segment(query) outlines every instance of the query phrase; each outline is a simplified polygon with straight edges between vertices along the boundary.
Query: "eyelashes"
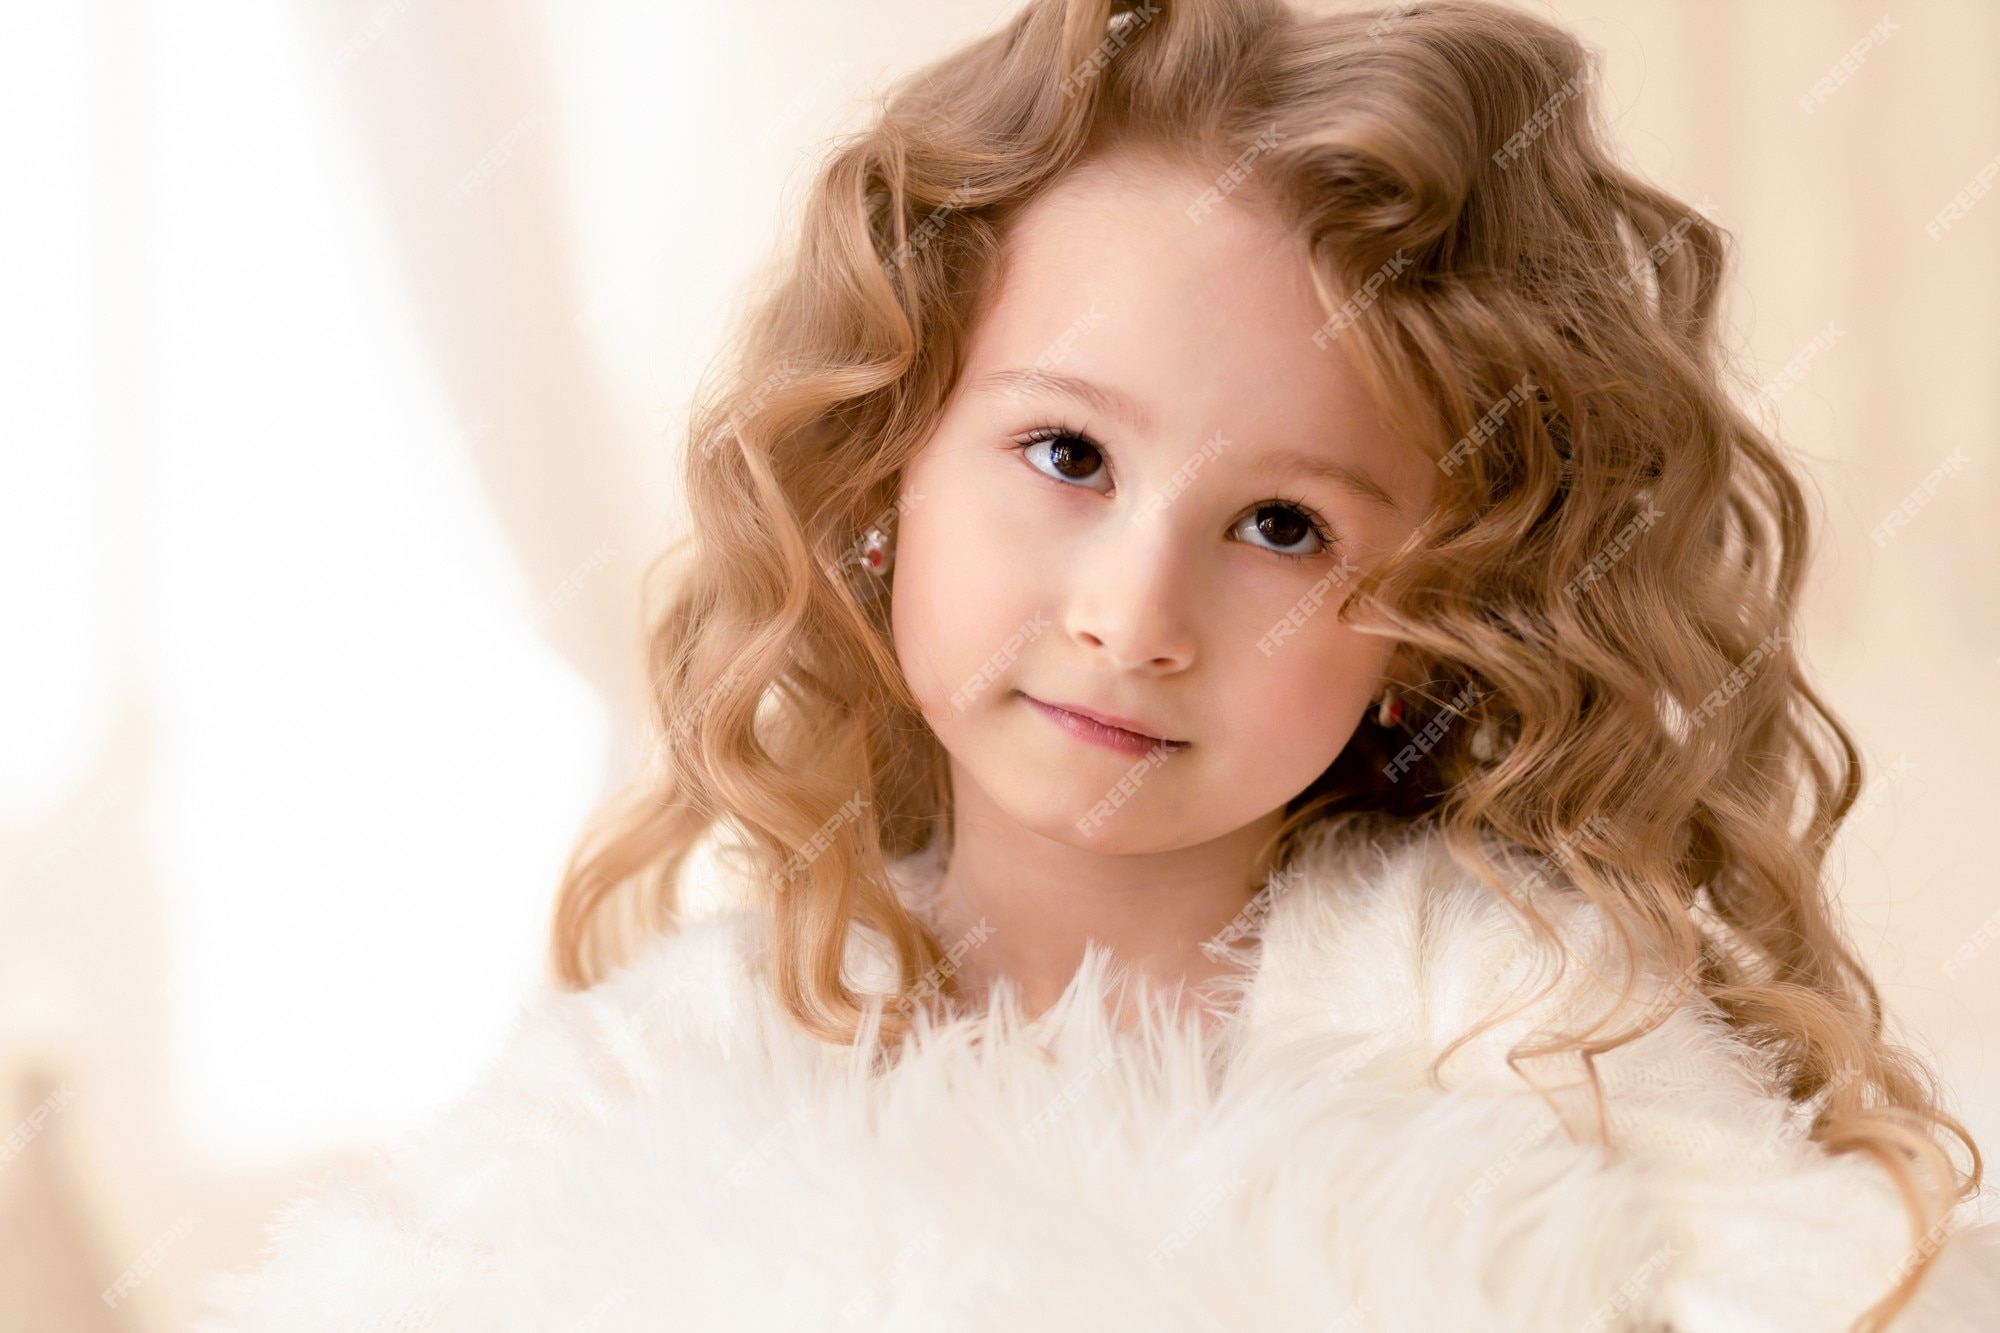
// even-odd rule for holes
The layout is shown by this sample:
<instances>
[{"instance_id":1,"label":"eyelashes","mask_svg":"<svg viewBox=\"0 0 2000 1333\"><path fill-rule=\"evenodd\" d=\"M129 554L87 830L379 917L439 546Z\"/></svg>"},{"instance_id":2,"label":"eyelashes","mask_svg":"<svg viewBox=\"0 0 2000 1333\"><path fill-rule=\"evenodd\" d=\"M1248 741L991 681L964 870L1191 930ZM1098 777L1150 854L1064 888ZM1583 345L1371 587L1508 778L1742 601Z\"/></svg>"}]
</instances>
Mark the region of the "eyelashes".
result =
<instances>
[{"instance_id":1,"label":"eyelashes","mask_svg":"<svg viewBox=\"0 0 2000 1333\"><path fill-rule=\"evenodd\" d=\"M1016 441L1015 448L1024 454L1039 445L1079 446L1096 454L1099 459L1108 460L1108 456L1102 445L1080 430L1064 426L1046 426L1033 429ZM1056 480L1080 482L1082 478L1050 474L1029 460L1031 466ZM1067 448L1064 453L1076 452L1073 448ZM1085 487L1093 490L1097 487Z\"/></svg>"},{"instance_id":2,"label":"eyelashes","mask_svg":"<svg viewBox=\"0 0 2000 1333\"><path fill-rule=\"evenodd\" d=\"M1050 480L1102 493L1101 488L1087 483L1107 475L1103 467L1109 463L1109 452L1083 429L1057 424L1032 429L1011 441L1010 450L1023 456L1023 461ZM1338 543L1330 526L1305 500L1290 496L1275 496L1260 501L1230 528L1233 533L1249 525L1262 533L1264 515L1273 511L1290 511L1319 544L1319 548L1311 551L1287 551L1277 545L1256 547L1289 560L1308 560L1325 554ZM1097 465L1088 476L1072 475L1061 470L1064 466L1091 465L1093 454ZM1051 471L1035 461L1034 454L1044 444L1051 447L1045 452L1056 471Z\"/></svg>"},{"instance_id":3,"label":"eyelashes","mask_svg":"<svg viewBox=\"0 0 2000 1333\"><path fill-rule=\"evenodd\" d=\"M1331 548L1335 543L1335 536L1328 524L1302 499L1284 496L1274 496L1269 500L1261 502L1249 517L1256 517L1267 509L1278 508L1289 509L1297 513L1324 548Z\"/></svg>"}]
</instances>

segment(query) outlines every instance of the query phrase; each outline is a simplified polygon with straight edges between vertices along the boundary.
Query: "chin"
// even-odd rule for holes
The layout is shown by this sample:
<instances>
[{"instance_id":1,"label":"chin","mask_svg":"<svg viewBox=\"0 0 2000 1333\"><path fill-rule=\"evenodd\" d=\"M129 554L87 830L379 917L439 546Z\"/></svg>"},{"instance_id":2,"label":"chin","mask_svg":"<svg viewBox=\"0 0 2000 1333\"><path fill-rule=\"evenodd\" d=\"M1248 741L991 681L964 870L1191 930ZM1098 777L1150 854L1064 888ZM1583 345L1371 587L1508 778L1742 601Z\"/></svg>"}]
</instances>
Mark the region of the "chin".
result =
<instances>
[{"instance_id":1,"label":"chin","mask_svg":"<svg viewBox=\"0 0 2000 1333\"><path fill-rule=\"evenodd\" d=\"M1094 819L1089 814L1103 797L1102 793L1094 793L1053 815L1046 825L1036 825L1048 837L1074 847L1113 854L1136 854L1172 850L1200 840L1191 836L1193 821L1139 806L1144 794L1106 815L1100 810Z\"/></svg>"},{"instance_id":2,"label":"chin","mask_svg":"<svg viewBox=\"0 0 2000 1333\"><path fill-rule=\"evenodd\" d=\"M1085 821L1089 812L1115 790L1115 784L1123 769L1110 768L1104 776L1072 776L1065 780L1029 783L1019 788L987 788L993 800L1016 825L1060 844L1099 850L1122 851L1137 837L1144 839L1149 822L1135 806L1143 800L1144 792L1128 799L1125 805L1092 821ZM1035 772L1031 764L1022 771ZM1088 822L1089 833L1081 821Z\"/></svg>"}]
</instances>

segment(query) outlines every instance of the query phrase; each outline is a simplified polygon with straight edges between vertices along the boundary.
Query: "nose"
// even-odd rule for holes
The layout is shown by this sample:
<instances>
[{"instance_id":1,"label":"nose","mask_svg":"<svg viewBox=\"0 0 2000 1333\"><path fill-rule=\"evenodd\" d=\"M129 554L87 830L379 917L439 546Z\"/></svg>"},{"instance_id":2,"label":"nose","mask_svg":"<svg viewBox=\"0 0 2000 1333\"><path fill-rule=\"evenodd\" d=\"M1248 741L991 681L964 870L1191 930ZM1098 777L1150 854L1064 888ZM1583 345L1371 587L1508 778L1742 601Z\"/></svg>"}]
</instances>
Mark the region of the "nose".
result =
<instances>
[{"instance_id":1,"label":"nose","mask_svg":"<svg viewBox=\"0 0 2000 1333\"><path fill-rule=\"evenodd\" d=\"M1186 668L1194 660L1196 599L1184 540L1161 515L1107 524L1101 540L1079 550L1064 617L1064 631L1115 670L1165 674Z\"/></svg>"}]
</instances>

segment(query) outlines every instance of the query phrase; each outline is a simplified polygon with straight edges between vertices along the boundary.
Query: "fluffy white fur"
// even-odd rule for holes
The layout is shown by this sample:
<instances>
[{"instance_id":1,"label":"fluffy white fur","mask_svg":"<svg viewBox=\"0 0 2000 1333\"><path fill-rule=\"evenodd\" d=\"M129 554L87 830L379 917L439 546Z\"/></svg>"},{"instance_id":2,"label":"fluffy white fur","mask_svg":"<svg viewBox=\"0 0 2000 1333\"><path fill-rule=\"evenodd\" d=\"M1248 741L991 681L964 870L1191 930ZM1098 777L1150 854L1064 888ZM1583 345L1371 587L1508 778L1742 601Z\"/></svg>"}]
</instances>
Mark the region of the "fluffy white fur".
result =
<instances>
[{"instance_id":1,"label":"fluffy white fur","mask_svg":"<svg viewBox=\"0 0 2000 1333\"><path fill-rule=\"evenodd\" d=\"M1439 1090L1424 1075L1438 1049L1550 961L1516 915L1427 835L1383 845L1315 843L1270 907L1226 1042L1157 1015L1125 1032L1105 1018L1121 974L1095 945L1058 1006L1027 1023L1007 991L984 1013L924 1028L913 1051L888 1074L865 1075L859 1054L794 1032L763 980L769 929L761 910L729 895L591 991L545 994L526 1009L501 1058L449 1112L368 1171L325 1180L275 1218L257 1269L211 1276L213 1313L199 1333L395 1330L1079 1330L1673 1330L1677 1333L1841 1330L1881 1291L1912 1248L1902 1205L1878 1167L1811 1146L1759 1061L1710 1007L1651 972L1645 1003L1677 1007L1664 1027L1600 1059L1614 1151L1591 1143L1589 1100L1558 1094L1575 1138L1501 1056L1526 1031L1605 1006L1579 969L1544 1001L1452 1057ZM1955 1233L1902 1330L2000 1330L2000 1227L1988 1222ZM1521 881L1603 975L1613 976L1603 921L1571 892L1532 875ZM858 983L887 990L888 953L864 932L848 957ZM893 869L906 901L922 911L936 864L918 857ZM1552 1063L1528 1066L1544 1085L1569 1079Z\"/></svg>"}]
</instances>

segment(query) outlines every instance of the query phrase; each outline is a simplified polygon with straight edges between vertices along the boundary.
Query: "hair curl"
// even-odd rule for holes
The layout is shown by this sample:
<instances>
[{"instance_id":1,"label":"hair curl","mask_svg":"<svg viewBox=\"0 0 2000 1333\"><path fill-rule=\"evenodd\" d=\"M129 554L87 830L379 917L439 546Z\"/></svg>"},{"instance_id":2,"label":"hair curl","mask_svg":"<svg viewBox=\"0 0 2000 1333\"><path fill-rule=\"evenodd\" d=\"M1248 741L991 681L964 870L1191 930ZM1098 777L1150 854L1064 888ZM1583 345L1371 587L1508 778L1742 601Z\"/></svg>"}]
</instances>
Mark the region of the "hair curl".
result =
<instances>
[{"instance_id":1,"label":"hair curl","mask_svg":"<svg viewBox=\"0 0 2000 1333\"><path fill-rule=\"evenodd\" d=\"M1827 1151L1867 1153L1895 1179L1917 1240L1908 1274L1856 1327L1879 1329L1913 1297L1954 1199L1978 1190L1981 1157L1917 1055L1885 1039L1879 993L1843 934L1823 881L1826 849L1862 787L1857 746L1804 677L1792 640L1809 536L1803 489L1777 445L1731 400L1717 317L1728 239L1707 217L1614 163L1592 96L1592 53L1558 26L1498 4L1437 0L1377 12L1306 17L1273 0L1035 0L1009 23L898 84L867 129L835 146L814 182L797 242L693 410L684 461L689 533L655 568L667 593L650 635L652 764L598 816L564 870L551 951L563 984L587 987L674 920L681 866L704 834L724 830L771 892L776 993L803 1030L852 1043L866 1006L841 973L851 926L866 922L895 948L907 1000L945 952L891 891L884 864L950 835L947 765L893 657L885 601L851 578L861 529L893 521L900 477L940 414L1014 214L1085 157L1131 147L1214 166L1257 144L1256 190L1304 233L1324 305L1346 314L1332 325L1397 432L1427 449L1442 471L1437 508L1403 548L1351 584L1338 614L1366 602L1397 641L1389 675L1422 704L1397 742L1362 727L1327 772L1287 805L1277 865L1312 831L1434 824L1462 863L1546 930L1506 869L1516 854L1542 858L1606 913L1627 953L1669 959L1760 1053ZM1640 1034L1590 1030L1563 1046L1589 1059ZM1420 763L1389 779L1416 727L1432 721ZM907 1032L908 1006L889 1005L879 1030L892 1046ZM1971 1153L1962 1188L1940 1128Z\"/></svg>"}]
</instances>

